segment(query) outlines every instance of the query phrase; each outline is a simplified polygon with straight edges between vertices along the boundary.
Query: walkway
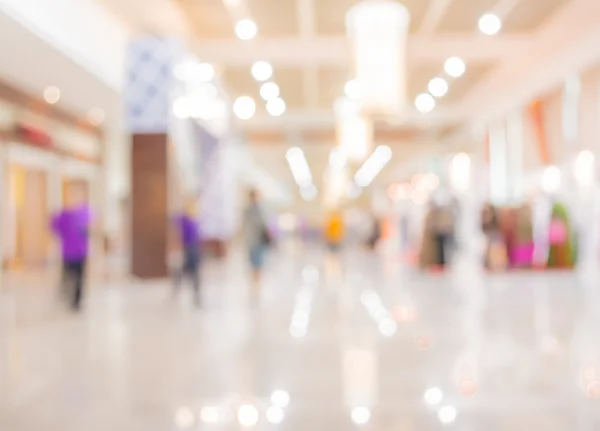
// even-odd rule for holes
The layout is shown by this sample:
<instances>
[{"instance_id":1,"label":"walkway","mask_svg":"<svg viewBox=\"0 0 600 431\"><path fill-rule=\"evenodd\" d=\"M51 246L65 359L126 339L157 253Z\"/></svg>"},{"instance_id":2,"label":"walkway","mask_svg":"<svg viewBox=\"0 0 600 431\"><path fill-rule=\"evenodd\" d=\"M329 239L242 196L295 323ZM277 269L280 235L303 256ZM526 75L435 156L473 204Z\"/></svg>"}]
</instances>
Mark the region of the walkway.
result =
<instances>
[{"instance_id":1,"label":"walkway","mask_svg":"<svg viewBox=\"0 0 600 431\"><path fill-rule=\"evenodd\" d=\"M600 282L585 282L570 274L515 274L488 276L469 271L436 276L419 274L358 250L343 257L342 272L334 261L326 263L321 250L285 250L272 257L260 305L251 305L241 259L207 268L203 310L194 310L189 289L174 299L168 281L140 284L135 281L93 286L83 314L74 317L60 308L50 286L14 287L0 291L0 431L105 431L240 430L239 420L259 430L304 431L343 431L361 428L374 431L494 430L600 430L600 399L600 361Z\"/></svg>"}]
</instances>

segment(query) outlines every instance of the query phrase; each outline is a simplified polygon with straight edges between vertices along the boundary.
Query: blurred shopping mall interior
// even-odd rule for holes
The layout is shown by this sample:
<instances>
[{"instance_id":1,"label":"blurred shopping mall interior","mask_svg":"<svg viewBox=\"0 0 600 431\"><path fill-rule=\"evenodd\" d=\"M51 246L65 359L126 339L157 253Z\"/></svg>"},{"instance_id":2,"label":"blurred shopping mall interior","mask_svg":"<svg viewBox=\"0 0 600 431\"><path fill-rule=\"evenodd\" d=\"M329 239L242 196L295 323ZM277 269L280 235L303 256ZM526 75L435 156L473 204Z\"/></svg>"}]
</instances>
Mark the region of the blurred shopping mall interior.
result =
<instances>
[{"instance_id":1,"label":"blurred shopping mall interior","mask_svg":"<svg viewBox=\"0 0 600 431\"><path fill-rule=\"evenodd\" d=\"M386 431L600 431L600 162L600 34L600 0L0 0L0 431L353 430Z\"/></svg>"}]
</instances>

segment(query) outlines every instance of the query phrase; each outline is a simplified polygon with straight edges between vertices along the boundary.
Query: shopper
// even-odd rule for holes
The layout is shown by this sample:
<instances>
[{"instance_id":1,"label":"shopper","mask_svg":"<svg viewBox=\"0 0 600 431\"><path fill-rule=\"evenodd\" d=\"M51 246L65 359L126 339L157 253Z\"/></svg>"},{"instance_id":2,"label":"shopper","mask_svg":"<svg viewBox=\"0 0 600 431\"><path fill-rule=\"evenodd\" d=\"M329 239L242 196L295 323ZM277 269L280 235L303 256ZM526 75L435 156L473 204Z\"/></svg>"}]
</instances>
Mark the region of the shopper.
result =
<instances>
[{"instance_id":1,"label":"shopper","mask_svg":"<svg viewBox=\"0 0 600 431\"><path fill-rule=\"evenodd\" d=\"M344 238L344 223L341 214L336 211L331 214L326 221L325 230L325 240L327 244L328 248L331 252L336 253L340 250L341 245Z\"/></svg>"},{"instance_id":2,"label":"shopper","mask_svg":"<svg viewBox=\"0 0 600 431\"><path fill-rule=\"evenodd\" d=\"M529 268L532 266L534 249L533 234L533 226L532 211L530 205L526 204L518 209L517 216L516 241L512 259L514 268Z\"/></svg>"},{"instance_id":3,"label":"shopper","mask_svg":"<svg viewBox=\"0 0 600 431\"><path fill-rule=\"evenodd\" d=\"M382 222L380 218L374 216L373 218L371 230L367 242L368 247L372 250L375 249L382 235Z\"/></svg>"},{"instance_id":4,"label":"shopper","mask_svg":"<svg viewBox=\"0 0 600 431\"><path fill-rule=\"evenodd\" d=\"M80 310L82 301L88 254L89 233L91 222L91 213L87 205L78 203L67 204L64 209L53 217L51 225L52 229L58 237L61 243L63 270L61 291L66 294L69 299L71 308L75 311Z\"/></svg>"},{"instance_id":5,"label":"shopper","mask_svg":"<svg viewBox=\"0 0 600 431\"><path fill-rule=\"evenodd\" d=\"M434 224L433 205L427 211L425 216L419 250L419 267L424 270L431 268L437 264L437 245L435 241L434 228Z\"/></svg>"},{"instance_id":6,"label":"shopper","mask_svg":"<svg viewBox=\"0 0 600 431\"><path fill-rule=\"evenodd\" d=\"M444 205L436 206L432 209L433 225L433 232L437 258L437 262L436 263L440 269L444 269L448 264L450 260L451 248L454 242L454 227L455 219L453 209L451 205L448 204Z\"/></svg>"},{"instance_id":7,"label":"shopper","mask_svg":"<svg viewBox=\"0 0 600 431\"><path fill-rule=\"evenodd\" d=\"M505 269L507 265L506 245L503 239L497 209L490 204L486 204L482 211L481 227L486 239L486 246L484 258L484 264L486 268L494 270Z\"/></svg>"},{"instance_id":8,"label":"shopper","mask_svg":"<svg viewBox=\"0 0 600 431\"><path fill-rule=\"evenodd\" d=\"M262 273L265 262L266 253L272 242L272 238L268 226L264 210L260 201L259 193L255 190L251 190L249 194L249 204L244 213L243 225L249 261L252 271L252 286L255 294L259 295L262 279Z\"/></svg>"},{"instance_id":9,"label":"shopper","mask_svg":"<svg viewBox=\"0 0 600 431\"><path fill-rule=\"evenodd\" d=\"M196 306L201 306L200 289L200 273L199 275L202 254L200 229L198 220L197 209L197 203L195 199L191 199L188 203L185 210L176 219L176 223L179 233L183 255L183 261L180 269L176 272L174 282L176 292L178 292L182 281L184 277L188 277L191 282L194 293L194 299Z\"/></svg>"}]
</instances>

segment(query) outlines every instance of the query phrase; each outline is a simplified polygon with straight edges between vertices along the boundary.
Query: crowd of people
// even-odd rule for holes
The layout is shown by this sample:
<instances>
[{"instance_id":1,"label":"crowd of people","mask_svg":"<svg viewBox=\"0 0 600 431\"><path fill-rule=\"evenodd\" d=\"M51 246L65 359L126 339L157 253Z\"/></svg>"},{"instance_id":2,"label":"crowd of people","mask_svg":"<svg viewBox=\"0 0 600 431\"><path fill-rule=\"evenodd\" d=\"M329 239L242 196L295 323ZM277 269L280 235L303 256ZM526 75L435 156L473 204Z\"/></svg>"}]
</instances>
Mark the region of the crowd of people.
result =
<instances>
[{"instance_id":1,"label":"crowd of people","mask_svg":"<svg viewBox=\"0 0 600 431\"><path fill-rule=\"evenodd\" d=\"M485 243L482 264L487 269L496 271L501 270L534 268L538 269L551 268L569 269L575 266L577 259L577 239L565 205L557 202L552 204L548 213L537 218L530 204L513 207L498 207L488 204L483 206L480 217L480 227ZM458 213L458 209L452 205L441 205L433 203L426 213L419 252L419 266L423 269L443 269L450 261L453 253L458 247L455 234Z\"/></svg>"},{"instance_id":2,"label":"crowd of people","mask_svg":"<svg viewBox=\"0 0 600 431\"><path fill-rule=\"evenodd\" d=\"M532 268L573 268L577 260L577 240L565 206L559 203L553 203L546 212L545 223L540 223L530 204L514 207L498 207L488 204L483 206L480 216L480 229L485 242L481 265L490 270L497 270ZM64 209L52 218L51 227L61 243L63 263L62 291L73 310L80 310L82 302L88 256L88 246L92 220L91 212L85 203L73 200L67 203ZM460 245L456 237L456 227L461 213L456 201L450 200L444 204L433 202L424 217L418 256L418 266L422 269L444 269L452 260L454 253ZM201 269L205 254L198 210L198 199L190 199L180 214L173 219L181 247L180 265L173 271L174 291L178 292L183 279L188 279L193 290L195 305L201 306ZM242 227L248 265L251 271L251 284L254 297L258 297L267 253L274 241L275 235L258 193L253 190L248 194L248 203L244 212ZM338 211L334 211L323 221L322 239L330 253L337 254L347 240L347 235L344 216ZM370 249L374 249L382 238L383 220L377 217L371 217L371 227L365 219L363 243ZM400 232L409 233L405 218L401 218Z\"/></svg>"}]
</instances>

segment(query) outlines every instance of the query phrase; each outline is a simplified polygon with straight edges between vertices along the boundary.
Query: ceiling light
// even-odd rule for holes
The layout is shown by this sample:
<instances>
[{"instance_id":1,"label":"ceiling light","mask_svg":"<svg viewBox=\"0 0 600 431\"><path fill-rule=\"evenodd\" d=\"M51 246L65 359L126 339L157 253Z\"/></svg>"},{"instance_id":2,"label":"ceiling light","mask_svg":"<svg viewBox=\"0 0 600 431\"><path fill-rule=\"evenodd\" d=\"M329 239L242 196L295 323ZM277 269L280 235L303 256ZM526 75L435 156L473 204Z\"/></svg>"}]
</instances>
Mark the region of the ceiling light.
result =
<instances>
[{"instance_id":1,"label":"ceiling light","mask_svg":"<svg viewBox=\"0 0 600 431\"><path fill-rule=\"evenodd\" d=\"M280 93L280 89L278 85L276 83L272 82L267 82L263 84L262 83L260 90L260 94L263 99L267 101L279 97Z\"/></svg>"},{"instance_id":2,"label":"ceiling light","mask_svg":"<svg viewBox=\"0 0 600 431\"><path fill-rule=\"evenodd\" d=\"M483 15L479 20L479 30L483 33L487 35L495 35L500 31L502 27L502 23L500 19L497 15L490 13Z\"/></svg>"},{"instance_id":3,"label":"ceiling light","mask_svg":"<svg viewBox=\"0 0 600 431\"><path fill-rule=\"evenodd\" d=\"M575 178L579 185L587 187L593 185L595 178L595 158L593 153L589 150L582 150L575 160L575 165L574 174Z\"/></svg>"},{"instance_id":4,"label":"ceiling light","mask_svg":"<svg viewBox=\"0 0 600 431\"><path fill-rule=\"evenodd\" d=\"M455 78L461 77L465 72L466 68L465 62L461 58L457 57L452 57L447 59L444 65L444 69L447 74L452 77Z\"/></svg>"},{"instance_id":5,"label":"ceiling light","mask_svg":"<svg viewBox=\"0 0 600 431\"><path fill-rule=\"evenodd\" d=\"M270 63L263 61L258 61L253 64L251 72L254 78L258 81L265 81L271 78L273 74L273 69Z\"/></svg>"},{"instance_id":6,"label":"ceiling light","mask_svg":"<svg viewBox=\"0 0 600 431\"><path fill-rule=\"evenodd\" d=\"M401 2L389 0L380 1L363 1L350 8L346 14L346 28L352 54L354 75L360 89L360 100L364 107L365 111L376 114L394 114L404 107L406 102L405 97L407 70L407 40L410 24L410 12ZM386 58L383 64L380 58Z\"/></svg>"},{"instance_id":7,"label":"ceiling light","mask_svg":"<svg viewBox=\"0 0 600 431\"><path fill-rule=\"evenodd\" d=\"M202 422L209 424L213 424L218 422L220 418L220 413L219 408L212 406L206 406L201 409L200 414L200 418Z\"/></svg>"},{"instance_id":8,"label":"ceiling light","mask_svg":"<svg viewBox=\"0 0 600 431\"><path fill-rule=\"evenodd\" d=\"M424 397L426 403L431 406L435 406L437 405L442 401L443 397L443 393L440 388L434 387L430 388L425 392Z\"/></svg>"},{"instance_id":9,"label":"ceiling light","mask_svg":"<svg viewBox=\"0 0 600 431\"><path fill-rule=\"evenodd\" d=\"M99 108L94 108L89 111L88 116L88 122L93 125L96 126L100 126L105 120L105 111Z\"/></svg>"},{"instance_id":10,"label":"ceiling light","mask_svg":"<svg viewBox=\"0 0 600 431\"><path fill-rule=\"evenodd\" d=\"M242 40L251 40L257 35L258 29L256 24L253 20L249 19L245 19L238 21L235 27L235 32L237 37Z\"/></svg>"},{"instance_id":11,"label":"ceiling light","mask_svg":"<svg viewBox=\"0 0 600 431\"><path fill-rule=\"evenodd\" d=\"M308 201L312 201L317 198L318 192L317 187L312 184L310 185L305 187L301 187L300 192L301 195L304 200Z\"/></svg>"},{"instance_id":12,"label":"ceiling light","mask_svg":"<svg viewBox=\"0 0 600 431\"><path fill-rule=\"evenodd\" d=\"M191 115L191 106L190 99L186 97L179 97L173 101L172 110L173 108L173 113L177 118L182 119L188 119Z\"/></svg>"},{"instance_id":13,"label":"ceiling light","mask_svg":"<svg viewBox=\"0 0 600 431\"><path fill-rule=\"evenodd\" d=\"M285 407L289 404L290 400L290 396L288 392L281 390L275 390L271 396L271 402L274 406L281 407Z\"/></svg>"},{"instance_id":14,"label":"ceiling light","mask_svg":"<svg viewBox=\"0 0 600 431\"><path fill-rule=\"evenodd\" d=\"M244 427L252 427L257 424L259 419L259 415L258 411L254 406L250 405L243 405L239 407L237 414L238 422Z\"/></svg>"},{"instance_id":15,"label":"ceiling light","mask_svg":"<svg viewBox=\"0 0 600 431\"><path fill-rule=\"evenodd\" d=\"M397 326L396 322L391 319L385 319L380 322L378 326L380 331L384 336L389 337L390 337L396 334L397 330Z\"/></svg>"},{"instance_id":16,"label":"ceiling light","mask_svg":"<svg viewBox=\"0 0 600 431\"><path fill-rule=\"evenodd\" d=\"M439 410L438 415L439 420L444 424L449 424L455 421L457 415L457 411L454 407L446 406Z\"/></svg>"},{"instance_id":17,"label":"ceiling light","mask_svg":"<svg viewBox=\"0 0 600 431\"><path fill-rule=\"evenodd\" d=\"M360 96L360 91L358 83L356 80L351 80L346 83L344 89L345 96L351 99L358 99Z\"/></svg>"},{"instance_id":18,"label":"ceiling light","mask_svg":"<svg viewBox=\"0 0 600 431\"><path fill-rule=\"evenodd\" d=\"M354 178L357 185L361 187L366 187L371 184L374 179L390 160L392 156L392 150L387 146L383 145L376 148L376 149L363 164L356 173Z\"/></svg>"},{"instance_id":19,"label":"ceiling light","mask_svg":"<svg viewBox=\"0 0 600 431\"><path fill-rule=\"evenodd\" d=\"M298 147L293 147L288 150L286 154L286 158L290 161L291 161L300 157L303 157L303 151Z\"/></svg>"},{"instance_id":20,"label":"ceiling light","mask_svg":"<svg viewBox=\"0 0 600 431\"><path fill-rule=\"evenodd\" d=\"M284 412L282 408L276 406L273 406L269 407L266 413L266 417L268 422L272 424L278 424L282 422L284 418Z\"/></svg>"},{"instance_id":21,"label":"ceiling light","mask_svg":"<svg viewBox=\"0 0 600 431\"><path fill-rule=\"evenodd\" d=\"M554 193L560 188L561 180L561 173L559 169L555 166L551 165L551 166L546 167L542 175L541 182L541 187L544 192L548 194Z\"/></svg>"},{"instance_id":22,"label":"ceiling light","mask_svg":"<svg viewBox=\"0 0 600 431\"><path fill-rule=\"evenodd\" d=\"M338 148L335 148L331 150L329 157L329 166L332 168L337 170L342 169L346 166L347 160L346 154Z\"/></svg>"},{"instance_id":23,"label":"ceiling light","mask_svg":"<svg viewBox=\"0 0 600 431\"><path fill-rule=\"evenodd\" d=\"M273 116L280 116L284 113L286 109L286 105L282 98L275 98L268 101L266 107L269 114Z\"/></svg>"},{"instance_id":24,"label":"ceiling light","mask_svg":"<svg viewBox=\"0 0 600 431\"><path fill-rule=\"evenodd\" d=\"M214 79L216 73L214 67L209 63L200 63L195 69L193 78L197 79L203 82L208 82Z\"/></svg>"},{"instance_id":25,"label":"ceiling light","mask_svg":"<svg viewBox=\"0 0 600 431\"><path fill-rule=\"evenodd\" d=\"M423 94L418 95L415 101L415 105L418 111L422 113L428 113L432 111L435 107L435 99L430 94L426 93L421 93Z\"/></svg>"},{"instance_id":26,"label":"ceiling light","mask_svg":"<svg viewBox=\"0 0 600 431\"><path fill-rule=\"evenodd\" d=\"M354 423L358 425L363 425L369 422L369 421L371 417L371 413L369 409L365 407L356 407L352 410L351 414L351 418Z\"/></svg>"},{"instance_id":27,"label":"ceiling light","mask_svg":"<svg viewBox=\"0 0 600 431\"><path fill-rule=\"evenodd\" d=\"M49 86L44 90L43 95L43 97L45 101L49 104L53 104L57 103L60 99L61 95L61 92L59 88L55 86Z\"/></svg>"},{"instance_id":28,"label":"ceiling light","mask_svg":"<svg viewBox=\"0 0 600 431\"><path fill-rule=\"evenodd\" d=\"M438 77L431 79L428 85L428 89L431 94L435 97L440 98L446 95L449 89L448 84L445 79Z\"/></svg>"},{"instance_id":29,"label":"ceiling light","mask_svg":"<svg viewBox=\"0 0 600 431\"><path fill-rule=\"evenodd\" d=\"M254 101L251 97L247 96L238 97L234 103L233 108L235 114L238 118L243 120L247 120L253 117L256 110L256 106Z\"/></svg>"},{"instance_id":30,"label":"ceiling light","mask_svg":"<svg viewBox=\"0 0 600 431\"><path fill-rule=\"evenodd\" d=\"M176 78L181 81L191 81L208 82L215 78L216 72L214 67L209 63L200 63L196 60L191 59L177 64L174 69L173 73Z\"/></svg>"}]
</instances>

